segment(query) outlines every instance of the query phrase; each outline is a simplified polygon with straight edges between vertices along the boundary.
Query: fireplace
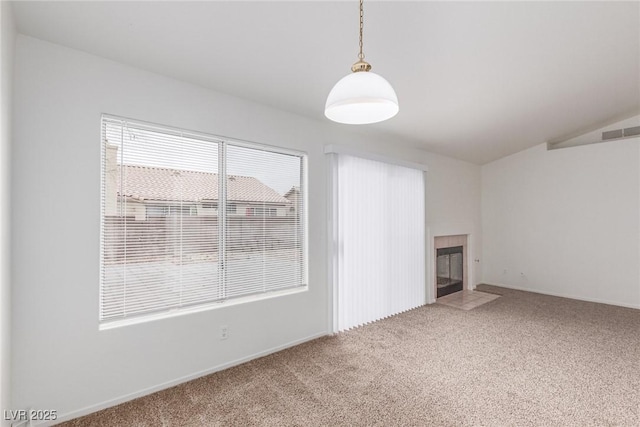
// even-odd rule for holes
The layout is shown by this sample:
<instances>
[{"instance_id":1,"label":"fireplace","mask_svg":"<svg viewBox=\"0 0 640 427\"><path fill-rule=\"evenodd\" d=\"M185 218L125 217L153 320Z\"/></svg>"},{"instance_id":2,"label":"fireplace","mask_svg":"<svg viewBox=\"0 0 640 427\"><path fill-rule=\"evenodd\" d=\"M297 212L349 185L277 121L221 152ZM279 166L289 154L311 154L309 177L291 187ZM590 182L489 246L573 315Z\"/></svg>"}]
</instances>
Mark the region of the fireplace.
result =
<instances>
[{"instance_id":1,"label":"fireplace","mask_svg":"<svg viewBox=\"0 0 640 427\"><path fill-rule=\"evenodd\" d=\"M463 290L464 281L463 268L463 246L457 246L436 249L436 277L437 297L439 298L446 295Z\"/></svg>"}]
</instances>

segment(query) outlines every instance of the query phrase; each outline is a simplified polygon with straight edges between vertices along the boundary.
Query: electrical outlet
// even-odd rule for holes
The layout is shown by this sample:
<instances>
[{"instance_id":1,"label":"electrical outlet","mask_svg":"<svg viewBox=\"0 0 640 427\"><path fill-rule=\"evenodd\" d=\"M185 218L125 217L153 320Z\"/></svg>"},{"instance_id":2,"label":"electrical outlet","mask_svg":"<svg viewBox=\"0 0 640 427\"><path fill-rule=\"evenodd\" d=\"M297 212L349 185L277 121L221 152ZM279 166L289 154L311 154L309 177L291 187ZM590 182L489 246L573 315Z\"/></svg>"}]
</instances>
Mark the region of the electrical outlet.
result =
<instances>
[{"instance_id":1,"label":"electrical outlet","mask_svg":"<svg viewBox=\"0 0 640 427\"><path fill-rule=\"evenodd\" d=\"M220 327L220 336L219 334L220 340L224 340L228 339L229 335L229 330L228 326L225 325Z\"/></svg>"}]
</instances>

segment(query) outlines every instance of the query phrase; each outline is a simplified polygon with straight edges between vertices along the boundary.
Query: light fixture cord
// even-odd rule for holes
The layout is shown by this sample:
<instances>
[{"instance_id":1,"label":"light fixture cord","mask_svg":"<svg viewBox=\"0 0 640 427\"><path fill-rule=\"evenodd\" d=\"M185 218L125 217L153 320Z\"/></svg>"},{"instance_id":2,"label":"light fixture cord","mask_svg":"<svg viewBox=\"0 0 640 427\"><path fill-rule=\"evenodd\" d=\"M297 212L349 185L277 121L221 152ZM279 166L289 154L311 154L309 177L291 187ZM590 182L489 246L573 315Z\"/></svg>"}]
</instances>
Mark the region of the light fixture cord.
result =
<instances>
[{"instance_id":1,"label":"light fixture cord","mask_svg":"<svg viewBox=\"0 0 640 427\"><path fill-rule=\"evenodd\" d=\"M367 72L371 70L371 65L364 61L365 56L363 52L363 19L364 15L363 10L363 0L360 0L360 15L359 17L360 21L359 32L359 48L358 61L353 64L351 68L352 72Z\"/></svg>"},{"instance_id":2,"label":"light fixture cord","mask_svg":"<svg viewBox=\"0 0 640 427\"><path fill-rule=\"evenodd\" d=\"M364 57L363 48L363 15L364 17L363 10L363 0L360 0L359 5L360 9L360 13L359 17L360 21L359 32L359 50L358 59L363 60L365 56Z\"/></svg>"}]
</instances>

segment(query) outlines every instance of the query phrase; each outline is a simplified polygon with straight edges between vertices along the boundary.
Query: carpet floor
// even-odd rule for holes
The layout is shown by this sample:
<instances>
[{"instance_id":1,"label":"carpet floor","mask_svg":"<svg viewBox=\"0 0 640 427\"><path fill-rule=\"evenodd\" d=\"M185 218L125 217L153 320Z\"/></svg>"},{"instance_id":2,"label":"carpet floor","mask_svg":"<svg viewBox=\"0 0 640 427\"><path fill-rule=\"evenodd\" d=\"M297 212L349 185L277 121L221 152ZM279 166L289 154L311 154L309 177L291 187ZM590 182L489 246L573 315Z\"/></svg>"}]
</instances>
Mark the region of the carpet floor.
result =
<instances>
[{"instance_id":1,"label":"carpet floor","mask_svg":"<svg viewBox=\"0 0 640 427\"><path fill-rule=\"evenodd\" d=\"M481 285L478 290L500 294L500 298L468 311L436 304L418 308L387 319L334 336L322 338L68 422L67 426L442 426L640 426L640 310L579 301Z\"/></svg>"}]
</instances>

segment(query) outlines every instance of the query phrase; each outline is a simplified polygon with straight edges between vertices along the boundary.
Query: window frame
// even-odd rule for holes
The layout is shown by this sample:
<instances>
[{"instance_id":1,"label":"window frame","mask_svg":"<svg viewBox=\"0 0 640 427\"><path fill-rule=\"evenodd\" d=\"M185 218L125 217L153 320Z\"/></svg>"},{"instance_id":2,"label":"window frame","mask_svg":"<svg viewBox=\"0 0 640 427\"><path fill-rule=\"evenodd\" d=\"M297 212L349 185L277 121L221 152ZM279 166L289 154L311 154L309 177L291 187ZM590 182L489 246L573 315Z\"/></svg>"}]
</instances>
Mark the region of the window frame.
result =
<instances>
[{"instance_id":1,"label":"window frame","mask_svg":"<svg viewBox=\"0 0 640 427\"><path fill-rule=\"evenodd\" d=\"M272 145L194 131L103 113L100 118L100 201L99 280L98 306L102 307L103 287L104 242L106 170L105 166L107 143L103 130L106 121L116 121L148 131L209 141L219 144L219 149L223 150L226 163L226 147L230 145L266 151L273 153L300 157L300 176L301 206L297 231L300 235L301 265L301 284L293 287L237 296L214 301L208 301L151 312L131 315L116 319L102 319L101 308L98 311L98 322L99 330L106 330L124 326L180 316L220 308L269 299L309 291L309 265L308 246L309 238L308 215L308 152ZM218 215L225 218L238 215L236 201L218 200L216 210ZM224 176L232 176L226 174L226 167L223 171ZM222 175L219 169L217 174Z\"/></svg>"}]
</instances>

